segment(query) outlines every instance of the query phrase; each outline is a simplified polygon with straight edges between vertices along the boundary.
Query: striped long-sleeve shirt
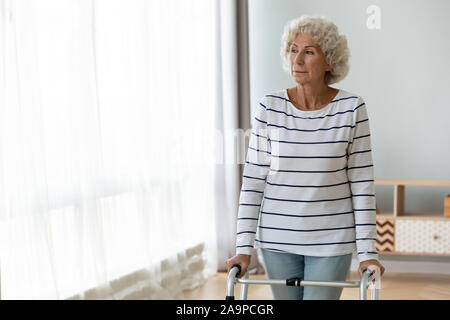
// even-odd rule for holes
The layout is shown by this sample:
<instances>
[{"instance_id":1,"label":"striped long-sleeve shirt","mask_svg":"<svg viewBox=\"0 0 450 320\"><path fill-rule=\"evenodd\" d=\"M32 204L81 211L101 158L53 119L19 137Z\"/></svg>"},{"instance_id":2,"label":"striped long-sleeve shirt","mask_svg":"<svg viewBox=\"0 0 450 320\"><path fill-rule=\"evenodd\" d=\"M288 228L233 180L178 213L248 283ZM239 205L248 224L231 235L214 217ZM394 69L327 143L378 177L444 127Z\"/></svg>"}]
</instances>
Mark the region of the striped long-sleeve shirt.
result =
<instances>
[{"instance_id":1,"label":"striped long-sleeve shirt","mask_svg":"<svg viewBox=\"0 0 450 320\"><path fill-rule=\"evenodd\" d=\"M293 105L284 89L266 95L260 100L253 124L244 168L237 223L236 254L252 254L254 248L263 248L283 252L314 256L335 256L356 252L360 261L379 258L375 248L376 234L376 206L370 132L368 114L364 100L359 96L341 89L331 103L322 109L311 111L300 110Z\"/></svg>"}]
</instances>

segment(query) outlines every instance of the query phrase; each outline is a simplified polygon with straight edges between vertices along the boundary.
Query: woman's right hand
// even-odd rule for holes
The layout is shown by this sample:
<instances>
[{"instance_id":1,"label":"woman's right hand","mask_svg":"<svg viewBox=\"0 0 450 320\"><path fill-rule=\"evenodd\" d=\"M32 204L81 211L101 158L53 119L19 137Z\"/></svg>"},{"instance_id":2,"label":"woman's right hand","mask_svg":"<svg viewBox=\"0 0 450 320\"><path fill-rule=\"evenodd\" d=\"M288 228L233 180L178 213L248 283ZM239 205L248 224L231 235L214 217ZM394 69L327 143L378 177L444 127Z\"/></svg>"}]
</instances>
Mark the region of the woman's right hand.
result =
<instances>
[{"instance_id":1,"label":"woman's right hand","mask_svg":"<svg viewBox=\"0 0 450 320\"><path fill-rule=\"evenodd\" d=\"M227 260L226 259L227 269L227 273L229 273L233 265L237 264L241 266L241 271L240 273L236 275L239 279L240 278L246 273L247 269L250 264L251 260L251 255L242 254L238 254L231 258Z\"/></svg>"}]
</instances>

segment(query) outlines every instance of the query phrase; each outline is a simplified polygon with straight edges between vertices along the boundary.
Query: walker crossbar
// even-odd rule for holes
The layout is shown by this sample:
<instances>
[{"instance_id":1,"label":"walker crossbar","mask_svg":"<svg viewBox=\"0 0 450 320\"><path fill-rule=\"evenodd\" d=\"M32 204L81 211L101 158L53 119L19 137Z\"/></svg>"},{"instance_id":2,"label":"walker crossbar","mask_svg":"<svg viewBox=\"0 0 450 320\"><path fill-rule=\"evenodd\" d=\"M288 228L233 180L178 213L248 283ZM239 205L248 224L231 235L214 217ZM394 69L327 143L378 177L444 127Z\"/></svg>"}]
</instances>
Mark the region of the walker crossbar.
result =
<instances>
[{"instance_id":1,"label":"walker crossbar","mask_svg":"<svg viewBox=\"0 0 450 320\"><path fill-rule=\"evenodd\" d=\"M228 275L227 284L227 291L226 300L234 300L234 286L237 282L241 284L241 300L247 300L248 284L280 285L293 286L305 286L328 287L351 287L360 288L360 300L367 300L367 290L371 282L375 282L371 277L374 273L367 269L363 273L360 281L356 281L352 282L348 281L322 281L304 280L300 278L292 278L284 280L260 279L248 279L248 270L242 278L237 278L237 276L241 271L241 266L236 264L231 269ZM378 300L378 286L374 284L371 290L371 300Z\"/></svg>"}]
</instances>

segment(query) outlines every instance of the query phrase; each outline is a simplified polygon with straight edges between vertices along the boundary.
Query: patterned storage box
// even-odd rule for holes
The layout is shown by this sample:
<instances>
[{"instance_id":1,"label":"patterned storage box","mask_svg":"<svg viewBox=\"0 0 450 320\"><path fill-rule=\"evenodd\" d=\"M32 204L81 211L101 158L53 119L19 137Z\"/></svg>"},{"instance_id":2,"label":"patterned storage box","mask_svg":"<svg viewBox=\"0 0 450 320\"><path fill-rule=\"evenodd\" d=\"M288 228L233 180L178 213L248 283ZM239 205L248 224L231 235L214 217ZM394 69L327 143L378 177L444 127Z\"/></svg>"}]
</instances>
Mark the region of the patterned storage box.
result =
<instances>
[{"instance_id":1,"label":"patterned storage box","mask_svg":"<svg viewBox=\"0 0 450 320\"><path fill-rule=\"evenodd\" d=\"M396 236L395 251L415 253L450 254L450 221L434 220L406 219L397 219L396 224Z\"/></svg>"}]
</instances>

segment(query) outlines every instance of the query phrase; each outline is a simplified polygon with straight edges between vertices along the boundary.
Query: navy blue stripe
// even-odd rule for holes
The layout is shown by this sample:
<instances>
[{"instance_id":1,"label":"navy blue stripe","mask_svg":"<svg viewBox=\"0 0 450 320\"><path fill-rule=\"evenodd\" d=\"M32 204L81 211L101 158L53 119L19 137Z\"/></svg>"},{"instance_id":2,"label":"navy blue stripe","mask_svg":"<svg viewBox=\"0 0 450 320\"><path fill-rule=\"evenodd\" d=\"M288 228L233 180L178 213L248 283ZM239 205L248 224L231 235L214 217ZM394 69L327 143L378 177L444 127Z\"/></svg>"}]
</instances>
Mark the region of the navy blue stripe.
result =
<instances>
[{"instance_id":1,"label":"navy blue stripe","mask_svg":"<svg viewBox=\"0 0 450 320\"><path fill-rule=\"evenodd\" d=\"M266 150L256 149L250 146L247 148L254 150L258 152L264 152L270 154L272 154L270 152Z\"/></svg>"},{"instance_id":2,"label":"navy blue stripe","mask_svg":"<svg viewBox=\"0 0 450 320\"><path fill-rule=\"evenodd\" d=\"M272 155L273 157L280 158L297 158L314 159L320 159L337 158L343 158L347 156L347 155L343 154L345 155L339 156L288 156L276 155Z\"/></svg>"},{"instance_id":3,"label":"navy blue stripe","mask_svg":"<svg viewBox=\"0 0 450 320\"><path fill-rule=\"evenodd\" d=\"M255 120L256 120L262 123L267 124L267 122L259 119L256 117L255 116Z\"/></svg>"},{"instance_id":4,"label":"navy blue stripe","mask_svg":"<svg viewBox=\"0 0 450 320\"><path fill-rule=\"evenodd\" d=\"M356 110L366 104L364 103L361 104L354 109L355 112Z\"/></svg>"},{"instance_id":5,"label":"navy blue stripe","mask_svg":"<svg viewBox=\"0 0 450 320\"><path fill-rule=\"evenodd\" d=\"M277 186L294 187L311 188L312 188L331 187L336 186L347 184L348 184L348 182L338 183L339 184L323 185L318 186L314 185L292 185L282 184L278 184L267 182L267 184Z\"/></svg>"},{"instance_id":6,"label":"navy blue stripe","mask_svg":"<svg viewBox=\"0 0 450 320\"><path fill-rule=\"evenodd\" d=\"M241 190L241 192L252 192L263 193L263 191L253 190Z\"/></svg>"},{"instance_id":7,"label":"navy blue stripe","mask_svg":"<svg viewBox=\"0 0 450 320\"><path fill-rule=\"evenodd\" d=\"M373 164L369 165L363 166L347 167L347 170L356 169L366 168L369 167L373 167Z\"/></svg>"},{"instance_id":8,"label":"navy blue stripe","mask_svg":"<svg viewBox=\"0 0 450 320\"><path fill-rule=\"evenodd\" d=\"M356 96L349 96L351 97L346 97L331 101L334 102L345 100L352 98L359 98Z\"/></svg>"},{"instance_id":9,"label":"navy blue stripe","mask_svg":"<svg viewBox=\"0 0 450 320\"><path fill-rule=\"evenodd\" d=\"M287 231L302 232L316 232L323 231L338 230L347 229L351 229L355 228L355 226L343 227L335 228L317 229L304 230L296 229L279 228L271 227L259 226L259 228L277 230Z\"/></svg>"},{"instance_id":10,"label":"navy blue stripe","mask_svg":"<svg viewBox=\"0 0 450 320\"><path fill-rule=\"evenodd\" d=\"M263 104L260 102L259 101L259 105L265 109L267 110L267 107Z\"/></svg>"},{"instance_id":11,"label":"navy blue stripe","mask_svg":"<svg viewBox=\"0 0 450 320\"><path fill-rule=\"evenodd\" d=\"M271 171L278 172L283 172L300 173L332 173L345 170L347 169L347 167L343 167L345 168L335 170L325 171L306 171L288 170L280 170L270 169Z\"/></svg>"},{"instance_id":12,"label":"navy blue stripe","mask_svg":"<svg viewBox=\"0 0 450 320\"><path fill-rule=\"evenodd\" d=\"M242 206L240 205L245 206L259 206L262 204L251 204L239 203L239 206Z\"/></svg>"},{"instance_id":13,"label":"navy blue stripe","mask_svg":"<svg viewBox=\"0 0 450 320\"><path fill-rule=\"evenodd\" d=\"M349 154L349 156L353 155L354 154L362 153L371 152L372 151L370 148L369 150L357 151Z\"/></svg>"},{"instance_id":14,"label":"navy blue stripe","mask_svg":"<svg viewBox=\"0 0 450 320\"><path fill-rule=\"evenodd\" d=\"M354 224L357 226L376 226L376 224Z\"/></svg>"},{"instance_id":15,"label":"navy blue stripe","mask_svg":"<svg viewBox=\"0 0 450 320\"><path fill-rule=\"evenodd\" d=\"M364 166L349 167L345 167L341 169L325 171L312 171L288 170L280 170L270 169L270 171L279 172L301 173L332 173L345 170L358 169L370 167L373 167L373 164Z\"/></svg>"},{"instance_id":16,"label":"navy blue stripe","mask_svg":"<svg viewBox=\"0 0 450 320\"><path fill-rule=\"evenodd\" d=\"M238 220L258 220L258 218L254 218L243 217L241 218L236 219Z\"/></svg>"},{"instance_id":17,"label":"navy blue stripe","mask_svg":"<svg viewBox=\"0 0 450 320\"><path fill-rule=\"evenodd\" d=\"M351 183L355 183L370 182L374 182L374 180L360 180L358 181L348 181Z\"/></svg>"},{"instance_id":18,"label":"navy blue stripe","mask_svg":"<svg viewBox=\"0 0 450 320\"><path fill-rule=\"evenodd\" d=\"M287 214L277 213L271 212L261 211L261 214L276 215L280 216L295 217L300 217L304 218L317 217L332 216L348 214L353 214L353 211L344 212L340 213L320 214L314 215L301 215Z\"/></svg>"},{"instance_id":19,"label":"navy blue stripe","mask_svg":"<svg viewBox=\"0 0 450 320\"><path fill-rule=\"evenodd\" d=\"M247 161L246 162L246 163L258 166L266 167L270 167L270 165L266 165L254 163Z\"/></svg>"},{"instance_id":20,"label":"navy blue stripe","mask_svg":"<svg viewBox=\"0 0 450 320\"><path fill-rule=\"evenodd\" d=\"M268 94L263 97L272 97L280 99L285 101L289 101L290 103L290 100L286 99L286 98L274 95L273 95Z\"/></svg>"},{"instance_id":21,"label":"navy blue stripe","mask_svg":"<svg viewBox=\"0 0 450 320\"><path fill-rule=\"evenodd\" d=\"M263 241L256 239L254 240L263 243L278 244L285 245L289 245L308 246L313 246L328 245L345 244L356 243L356 241L343 242L325 243L315 243L309 244L291 243L274 242L268 241Z\"/></svg>"},{"instance_id":22,"label":"navy blue stripe","mask_svg":"<svg viewBox=\"0 0 450 320\"><path fill-rule=\"evenodd\" d=\"M351 198L351 196L342 198L332 199L314 200L296 200L284 199L265 197L267 196L263 197L266 199L278 201L296 202L308 202L306 203L315 202L320 202L335 201L347 199Z\"/></svg>"},{"instance_id":23,"label":"navy blue stripe","mask_svg":"<svg viewBox=\"0 0 450 320\"><path fill-rule=\"evenodd\" d=\"M364 120L356 121L356 125L357 124L368 121L370 119L366 119Z\"/></svg>"},{"instance_id":24,"label":"navy blue stripe","mask_svg":"<svg viewBox=\"0 0 450 320\"><path fill-rule=\"evenodd\" d=\"M376 211L376 209L352 209L355 211Z\"/></svg>"},{"instance_id":25,"label":"navy blue stripe","mask_svg":"<svg viewBox=\"0 0 450 320\"><path fill-rule=\"evenodd\" d=\"M256 234L256 232L252 231L241 231L243 232L239 232L235 235L244 234L242 233L247 233Z\"/></svg>"},{"instance_id":26,"label":"navy blue stripe","mask_svg":"<svg viewBox=\"0 0 450 320\"><path fill-rule=\"evenodd\" d=\"M270 140L272 141L281 143L294 144L322 144L339 143L348 143L348 141L346 140L334 141L316 142L297 142L293 141L275 140Z\"/></svg>"},{"instance_id":27,"label":"navy blue stripe","mask_svg":"<svg viewBox=\"0 0 450 320\"><path fill-rule=\"evenodd\" d=\"M255 135L255 136L267 139L267 137L265 136L259 135L253 132L250 133L254 135Z\"/></svg>"},{"instance_id":28,"label":"navy blue stripe","mask_svg":"<svg viewBox=\"0 0 450 320\"><path fill-rule=\"evenodd\" d=\"M353 140L362 138L367 137L369 137L371 135L369 134L365 135L356 137L353 138Z\"/></svg>"},{"instance_id":29,"label":"navy blue stripe","mask_svg":"<svg viewBox=\"0 0 450 320\"><path fill-rule=\"evenodd\" d=\"M332 117L340 114L344 114L350 112L352 112L353 114L354 110L353 109L351 110L343 111L328 115L317 117L304 117L298 116L291 114L289 114L283 111L277 110L270 108L267 107L261 103L259 103L262 107L266 109L266 111L270 111L278 113L281 113L294 118L310 120L318 119L322 119L328 117Z\"/></svg>"},{"instance_id":30,"label":"navy blue stripe","mask_svg":"<svg viewBox=\"0 0 450 320\"><path fill-rule=\"evenodd\" d=\"M360 196L366 196L375 197L375 194L354 194L352 195L353 197Z\"/></svg>"},{"instance_id":31,"label":"navy blue stripe","mask_svg":"<svg viewBox=\"0 0 450 320\"><path fill-rule=\"evenodd\" d=\"M248 247L253 248L253 246L251 245L240 245L235 247L239 248Z\"/></svg>"},{"instance_id":32,"label":"navy blue stripe","mask_svg":"<svg viewBox=\"0 0 450 320\"><path fill-rule=\"evenodd\" d=\"M281 128L292 131L310 132L325 131L331 130L334 129L349 128L353 128L356 126L349 125L337 126L328 128L324 128L312 129L311 130L307 129L287 128L288 127L272 124L267 124L267 126L273 126L271 127ZM259 121L263 122L260 120L259 120Z\"/></svg>"},{"instance_id":33,"label":"navy blue stripe","mask_svg":"<svg viewBox=\"0 0 450 320\"><path fill-rule=\"evenodd\" d=\"M378 252L372 252L368 251L370 252L360 252L356 253L359 255L360 254L378 254Z\"/></svg>"},{"instance_id":34,"label":"navy blue stripe","mask_svg":"<svg viewBox=\"0 0 450 320\"><path fill-rule=\"evenodd\" d=\"M354 137L353 140L367 137L370 137L370 134L369 134L362 136ZM349 145L354 143L353 142L352 140L352 142L348 142Z\"/></svg>"},{"instance_id":35,"label":"navy blue stripe","mask_svg":"<svg viewBox=\"0 0 450 320\"><path fill-rule=\"evenodd\" d=\"M334 129L347 128L355 128L355 126L349 125L337 126L328 128L308 129L304 129L290 128L283 126L273 124L269 124L265 121L261 120L256 117L255 116L255 120L256 120L267 125L268 126L270 126L278 128L282 128L288 130L294 131L309 132L326 131Z\"/></svg>"},{"instance_id":36,"label":"navy blue stripe","mask_svg":"<svg viewBox=\"0 0 450 320\"><path fill-rule=\"evenodd\" d=\"M254 177L243 175L243 177L248 178L261 180L265 181L267 179L263 178L260 178Z\"/></svg>"},{"instance_id":37,"label":"navy blue stripe","mask_svg":"<svg viewBox=\"0 0 450 320\"><path fill-rule=\"evenodd\" d=\"M356 238L358 239L354 239L357 240L376 240L376 238Z\"/></svg>"}]
</instances>

